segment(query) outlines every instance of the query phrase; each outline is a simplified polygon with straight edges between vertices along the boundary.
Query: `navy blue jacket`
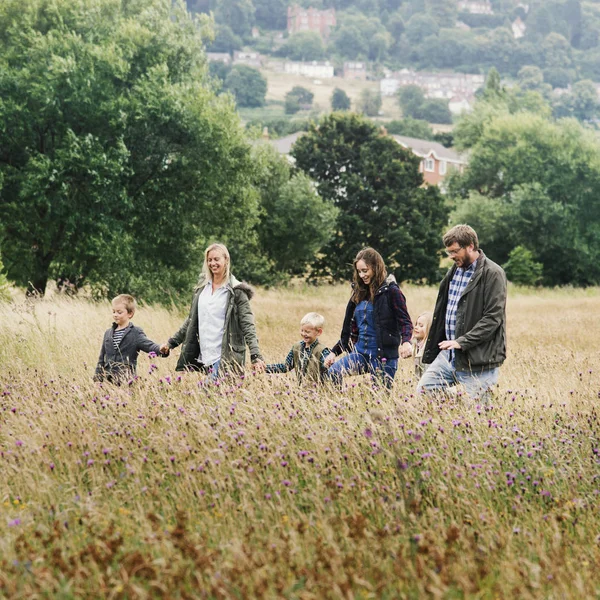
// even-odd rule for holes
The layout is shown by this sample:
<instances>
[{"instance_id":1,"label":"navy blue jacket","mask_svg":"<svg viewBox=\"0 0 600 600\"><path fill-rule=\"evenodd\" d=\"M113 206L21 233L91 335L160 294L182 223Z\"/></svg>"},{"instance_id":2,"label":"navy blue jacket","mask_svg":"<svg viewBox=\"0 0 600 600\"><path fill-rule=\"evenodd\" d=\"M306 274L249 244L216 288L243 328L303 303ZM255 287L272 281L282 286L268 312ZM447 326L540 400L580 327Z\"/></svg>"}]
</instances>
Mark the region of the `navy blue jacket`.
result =
<instances>
[{"instance_id":1,"label":"navy blue jacket","mask_svg":"<svg viewBox=\"0 0 600 600\"><path fill-rule=\"evenodd\" d=\"M402 343L411 341L413 326L407 309L405 298L394 278L391 274L381 287L376 292L373 303L376 332L378 359L399 359L399 347ZM350 299L347 306L340 339L336 345L331 349L336 356L344 352L352 352L358 337L358 328L354 319L354 314L357 304Z\"/></svg>"},{"instance_id":2,"label":"navy blue jacket","mask_svg":"<svg viewBox=\"0 0 600 600\"><path fill-rule=\"evenodd\" d=\"M130 323L127 328L118 348L114 348L113 335L117 325L115 324L105 332L100 354L94 377L95 382L106 380L117 383L135 375L138 355L140 351L148 353L153 352L160 355L160 346L149 339L141 328Z\"/></svg>"}]
</instances>

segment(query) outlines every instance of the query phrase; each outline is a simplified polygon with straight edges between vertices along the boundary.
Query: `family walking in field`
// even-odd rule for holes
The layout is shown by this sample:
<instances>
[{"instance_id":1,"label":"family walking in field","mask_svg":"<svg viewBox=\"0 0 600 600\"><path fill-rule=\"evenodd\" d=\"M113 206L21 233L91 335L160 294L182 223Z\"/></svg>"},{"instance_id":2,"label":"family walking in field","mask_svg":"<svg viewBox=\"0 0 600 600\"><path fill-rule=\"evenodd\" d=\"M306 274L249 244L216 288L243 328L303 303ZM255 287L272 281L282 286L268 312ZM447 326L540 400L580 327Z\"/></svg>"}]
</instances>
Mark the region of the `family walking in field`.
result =
<instances>
[{"instance_id":1,"label":"family walking in field","mask_svg":"<svg viewBox=\"0 0 600 600\"><path fill-rule=\"evenodd\" d=\"M203 372L212 380L243 370L247 349L256 372L284 373L294 369L300 383L330 383L340 387L344 376L369 373L375 385L391 388L401 358L413 357L418 377L417 392L427 394L446 391L459 383L470 398L484 398L498 381L499 369L506 356L506 306L507 284L503 269L484 255L475 231L467 225L456 225L442 237L447 255L455 262L441 283L434 309L420 314L414 326L407 311L406 300L393 275L388 275L382 256L372 248L361 249L354 260L352 292L347 305L339 341L330 349L319 342L325 318L314 311L305 315L300 322L301 340L293 345L283 363L266 364L260 350L251 304L252 288L231 274L229 252L223 244L212 244L206 250L202 273L194 291L189 314L177 332L162 345L153 342L130 321L135 311L135 299L122 293L113 300L113 325L105 334L95 376L96 381L122 382L134 376L139 352L152 352L166 357L177 346L182 346L176 369Z\"/></svg>"}]
</instances>

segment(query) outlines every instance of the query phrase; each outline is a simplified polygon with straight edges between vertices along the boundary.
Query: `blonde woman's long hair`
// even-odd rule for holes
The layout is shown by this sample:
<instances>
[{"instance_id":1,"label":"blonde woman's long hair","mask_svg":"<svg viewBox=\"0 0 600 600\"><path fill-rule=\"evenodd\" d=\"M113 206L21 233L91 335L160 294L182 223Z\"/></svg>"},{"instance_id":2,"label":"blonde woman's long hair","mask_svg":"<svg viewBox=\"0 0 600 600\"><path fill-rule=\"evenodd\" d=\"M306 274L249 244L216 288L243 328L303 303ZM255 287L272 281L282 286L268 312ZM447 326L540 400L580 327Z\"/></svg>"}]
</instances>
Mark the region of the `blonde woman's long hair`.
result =
<instances>
[{"instance_id":1,"label":"blonde woman's long hair","mask_svg":"<svg viewBox=\"0 0 600 600\"><path fill-rule=\"evenodd\" d=\"M211 251L215 250L221 253L225 260L225 282L228 282L230 278L230 256L229 252L227 248L224 244L218 243L213 243L206 248L204 255L204 261L202 269L202 273L211 283L213 278L212 273L208 267L208 256Z\"/></svg>"}]
</instances>

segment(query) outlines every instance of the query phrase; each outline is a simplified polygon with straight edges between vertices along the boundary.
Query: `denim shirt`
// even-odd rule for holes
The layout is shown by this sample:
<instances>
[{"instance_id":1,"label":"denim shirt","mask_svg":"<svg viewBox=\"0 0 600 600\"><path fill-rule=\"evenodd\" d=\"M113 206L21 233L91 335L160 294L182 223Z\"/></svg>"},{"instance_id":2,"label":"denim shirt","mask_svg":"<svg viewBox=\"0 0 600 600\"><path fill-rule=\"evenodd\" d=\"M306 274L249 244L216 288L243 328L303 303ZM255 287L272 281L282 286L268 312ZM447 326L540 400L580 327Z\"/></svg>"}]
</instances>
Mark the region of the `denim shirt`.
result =
<instances>
[{"instance_id":1,"label":"denim shirt","mask_svg":"<svg viewBox=\"0 0 600 600\"><path fill-rule=\"evenodd\" d=\"M377 339L373 303L364 300L357 304L354 314L354 318L358 329L358 338L355 349L361 354L376 357L378 354Z\"/></svg>"}]
</instances>

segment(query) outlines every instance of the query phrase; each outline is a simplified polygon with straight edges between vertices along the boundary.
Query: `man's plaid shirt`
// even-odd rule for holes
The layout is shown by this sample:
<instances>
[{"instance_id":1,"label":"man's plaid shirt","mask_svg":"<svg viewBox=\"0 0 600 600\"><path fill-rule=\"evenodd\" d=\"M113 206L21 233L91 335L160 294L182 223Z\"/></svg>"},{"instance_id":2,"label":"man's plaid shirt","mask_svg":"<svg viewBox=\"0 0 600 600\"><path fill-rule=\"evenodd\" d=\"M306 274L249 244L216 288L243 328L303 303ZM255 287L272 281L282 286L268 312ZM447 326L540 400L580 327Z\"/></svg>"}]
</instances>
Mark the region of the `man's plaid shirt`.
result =
<instances>
[{"instance_id":1,"label":"man's plaid shirt","mask_svg":"<svg viewBox=\"0 0 600 600\"><path fill-rule=\"evenodd\" d=\"M467 269L457 268L450 283L449 288L445 319L445 331L447 340L454 340L456 336L456 314L459 300L463 293L476 269L477 261L476 259ZM454 351L450 350L450 362L454 365Z\"/></svg>"}]
</instances>

